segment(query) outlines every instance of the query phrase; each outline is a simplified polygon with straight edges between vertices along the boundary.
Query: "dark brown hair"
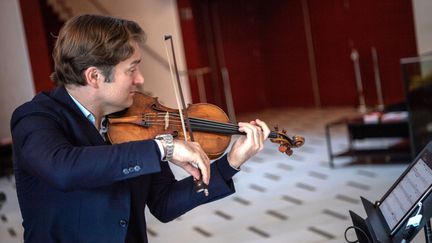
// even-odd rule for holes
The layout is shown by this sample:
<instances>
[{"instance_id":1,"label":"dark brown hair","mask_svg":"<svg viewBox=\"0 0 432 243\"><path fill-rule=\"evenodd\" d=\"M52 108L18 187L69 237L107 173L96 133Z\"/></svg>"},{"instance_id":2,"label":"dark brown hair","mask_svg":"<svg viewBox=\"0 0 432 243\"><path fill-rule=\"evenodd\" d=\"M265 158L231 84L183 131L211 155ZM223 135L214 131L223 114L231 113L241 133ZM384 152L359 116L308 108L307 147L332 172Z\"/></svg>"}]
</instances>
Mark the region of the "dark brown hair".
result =
<instances>
[{"instance_id":1,"label":"dark brown hair","mask_svg":"<svg viewBox=\"0 0 432 243\"><path fill-rule=\"evenodd\" d=\"M138 24L132 21L107 16L91 15L82 15L74 17L65 23L60 32L53 51L54 68L54 72L51 76L52 80L58 85L72 84L77 85L86 85L86 81L84 75L84 71L91 66L97 67L106 78L107 83L112 80L112 71L114 66L130 57L133 53L134 49L131 42L133 41L137 42L139 46L143 46L145 41L145 33Z\"/></svg>"}]
</instances>

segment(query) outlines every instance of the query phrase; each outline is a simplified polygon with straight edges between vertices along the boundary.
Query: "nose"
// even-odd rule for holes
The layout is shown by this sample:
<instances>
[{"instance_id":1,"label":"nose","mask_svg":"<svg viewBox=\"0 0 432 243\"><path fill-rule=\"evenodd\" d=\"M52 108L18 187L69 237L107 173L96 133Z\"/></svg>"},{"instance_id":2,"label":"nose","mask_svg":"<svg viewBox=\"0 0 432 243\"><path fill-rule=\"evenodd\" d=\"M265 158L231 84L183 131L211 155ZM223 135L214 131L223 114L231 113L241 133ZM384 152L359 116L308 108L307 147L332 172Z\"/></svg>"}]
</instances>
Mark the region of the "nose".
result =
<instances>
[{"instance_id":1,"label":"nose","mask_svg":"<svg viewBox=\"0 0 432 243\"><path fill-rule=\"evenodd\" d=\"M144 78L140 71L139 71L136 76L134 80L134 83L137 84L143 84L144 82Z\"/></svg>"}]
</instances>

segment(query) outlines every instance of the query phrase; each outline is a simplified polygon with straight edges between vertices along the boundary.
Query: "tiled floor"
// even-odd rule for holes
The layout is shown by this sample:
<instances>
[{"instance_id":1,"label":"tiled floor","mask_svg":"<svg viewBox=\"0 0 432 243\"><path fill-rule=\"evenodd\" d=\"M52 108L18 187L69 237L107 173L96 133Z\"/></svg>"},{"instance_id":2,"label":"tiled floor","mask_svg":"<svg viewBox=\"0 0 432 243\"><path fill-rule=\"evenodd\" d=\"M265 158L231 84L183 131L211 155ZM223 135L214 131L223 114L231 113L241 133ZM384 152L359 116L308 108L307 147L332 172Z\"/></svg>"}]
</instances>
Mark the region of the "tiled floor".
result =
<instances>
[{"instance_id":1,"label":"tiled floor","mask_svg":"<svg viewBox=\"0 0 432 243\"><path fill-rule=\"evenodd\" d=\"M259 115L251 114L242 116L239 120L249 120L257 116L271 124L277 124L281 128L285 128L289 134L299 134L306 138L305 146L296 150L291 158L279 153L275 144L266 141L264 150L242 167L242 172L235 176L236 194L211 204L201 206L172 222L165 224L160 223L147 212L149 239L151 243L186 242L217 242L256 243L261 242L284 243L296 242L317 243L325 242L334 243L345 242L343 235L345 229L352 223L347 210L352 210L365 217L359 198L361 195L372 201L378 200L409 164L348 165L349 158L335 160L336 169L329 168L324 128L326 123L347 115L355 114L354 110L346 108L330 108L321 110L309 109L277 110L262 111ZM20 225L19 211L13 185L13 178L2 178L0 182L0 190L7 193L7 201L0 210L0 243L22 242L22 229ZM346 132L342 127L333 131L333 149L341 151L347 148ZM413 242L425 242L422 231ZM180 178L186 174L174 168L176 175ZM348 236L352 241L355 235L349 231Z\"/></svg>"}]
</instances>

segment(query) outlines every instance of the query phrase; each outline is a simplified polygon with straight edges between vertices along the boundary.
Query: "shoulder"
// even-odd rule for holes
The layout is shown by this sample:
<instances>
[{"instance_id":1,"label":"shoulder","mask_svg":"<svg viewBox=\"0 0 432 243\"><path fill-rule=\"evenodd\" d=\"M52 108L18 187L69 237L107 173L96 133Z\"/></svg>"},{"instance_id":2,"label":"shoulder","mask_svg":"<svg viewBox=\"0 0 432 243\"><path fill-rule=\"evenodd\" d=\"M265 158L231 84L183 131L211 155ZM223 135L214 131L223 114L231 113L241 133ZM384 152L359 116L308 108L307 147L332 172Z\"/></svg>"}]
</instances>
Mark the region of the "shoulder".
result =
<instances>
[{"instance_id":1,"label":"shoulder","mask_svg":"<svg viewBox=\"0 0 432 243\"><path fill-rule=\"evenodd\" d=\"M32 100L27 102L15 109L12 115L11 122L11 126L12 130L17 123L24 118L31 116L42 116L50 118L59 122L64 113L73 108L68 105L66 99L70 97L58 94L62 92L57 88L49 92L42 92L36 95Z\"/></svg>"}]
</instances>

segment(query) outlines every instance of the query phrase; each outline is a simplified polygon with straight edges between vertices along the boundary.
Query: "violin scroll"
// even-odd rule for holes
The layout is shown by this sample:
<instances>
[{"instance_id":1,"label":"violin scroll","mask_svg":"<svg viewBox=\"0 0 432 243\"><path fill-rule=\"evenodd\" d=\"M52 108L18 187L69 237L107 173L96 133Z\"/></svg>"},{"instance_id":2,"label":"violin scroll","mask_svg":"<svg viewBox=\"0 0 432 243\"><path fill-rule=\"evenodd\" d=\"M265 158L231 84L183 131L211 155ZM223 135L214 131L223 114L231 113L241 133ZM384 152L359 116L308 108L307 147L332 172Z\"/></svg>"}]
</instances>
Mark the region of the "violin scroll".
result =
<instances>
[{"instance_id":1,"label":"violin scroll","mask_svg":"<svg viewBox=\"0 0 432 243\"><path fill-rule=\"evenodd\" d=\"M278 127L275 127L275 132L271 132L274 134L270 134L270 140L271 142L279 144L279 151L286 154L290 157L293 153L292 148L296 148L300 147L305 143L305 139L301 136L295 135L291 137L287 136L287 132L284 128L281 132L278 131Z\"/></svg>"}]
</instances>

